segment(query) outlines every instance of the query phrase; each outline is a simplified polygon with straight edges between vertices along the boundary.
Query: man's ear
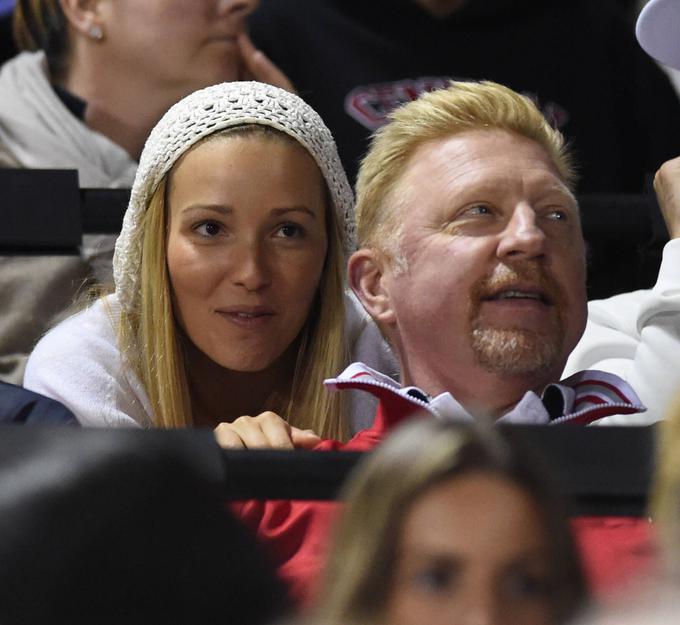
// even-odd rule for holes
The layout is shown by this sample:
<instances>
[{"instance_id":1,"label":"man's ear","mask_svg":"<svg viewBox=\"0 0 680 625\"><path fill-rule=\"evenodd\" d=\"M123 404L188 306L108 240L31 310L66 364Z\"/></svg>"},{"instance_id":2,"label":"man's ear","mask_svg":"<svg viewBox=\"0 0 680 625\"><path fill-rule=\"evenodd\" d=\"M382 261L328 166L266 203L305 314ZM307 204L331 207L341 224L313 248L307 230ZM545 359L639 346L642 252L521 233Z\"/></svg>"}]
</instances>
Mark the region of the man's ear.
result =
<instances>
[{"instance_id":1,"label":"man's ear","mask_svg":"<svg viewBox=\"0 0 680 625\"><path fill-rule=\"evenodd\" d=\"M373 248L363 248L353 253L348 262L348 282L365 309L376 322L382 325L392 325L395 321L395 316L392 307L388 289L385 283L386 271L389 271L388 260L385 255Z\"/></svg>"},{"instance_id":2,"label":"man's ear","mask_svg":"<svg viewBox=\"0 0 680 625\"><path fill-rule=\"evenodd\" d=\"M103 21L100 14L99 7L99 0L58 0L64 14L68 21L74 29L91 39L98 40L103 39L105 34Z\"/></svg>"}]
</instances>

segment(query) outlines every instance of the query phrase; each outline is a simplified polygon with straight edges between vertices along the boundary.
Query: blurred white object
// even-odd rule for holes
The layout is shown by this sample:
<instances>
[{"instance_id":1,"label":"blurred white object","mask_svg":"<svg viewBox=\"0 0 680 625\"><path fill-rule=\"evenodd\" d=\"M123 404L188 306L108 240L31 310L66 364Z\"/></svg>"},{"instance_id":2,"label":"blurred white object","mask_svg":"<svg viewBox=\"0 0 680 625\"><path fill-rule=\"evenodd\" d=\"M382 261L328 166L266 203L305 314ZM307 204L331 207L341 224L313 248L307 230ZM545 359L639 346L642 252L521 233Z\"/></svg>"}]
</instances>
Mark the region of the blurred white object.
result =
<instances>
[{"instance_id":1,"label":"blurred white object","mask_svg":"<svg viewBox=\"0 0 680 625\"><path fill-rule=\"evenodd\" d=\"M676 90L680 95L680 0L651 0L642 3L642 7L636 23L636 35L641 47L652 57L659 62L661 66L668 74Z\"/></svg>"},{"instance_id":2,"label":"blurred white object","mask_svg":"<svg viewBox=\"0 0 680 625\"><path fill-rule=\"evenodd\" d=\"M651 0L642 8L636 24L636 36L641 46L647 53L658 61L675 69L680 69L680 2L676 0Z\"/></svg>"}]
</instances>

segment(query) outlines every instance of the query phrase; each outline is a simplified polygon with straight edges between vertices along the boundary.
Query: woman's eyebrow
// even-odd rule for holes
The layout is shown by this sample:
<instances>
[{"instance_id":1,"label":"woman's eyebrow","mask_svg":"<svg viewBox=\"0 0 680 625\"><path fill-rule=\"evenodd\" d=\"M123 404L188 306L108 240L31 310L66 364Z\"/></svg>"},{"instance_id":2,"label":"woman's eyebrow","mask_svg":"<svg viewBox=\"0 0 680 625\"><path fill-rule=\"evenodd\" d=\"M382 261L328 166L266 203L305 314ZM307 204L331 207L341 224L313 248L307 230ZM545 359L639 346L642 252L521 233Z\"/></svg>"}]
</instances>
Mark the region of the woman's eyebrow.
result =
<instances>
[{"instance_id":1,"label":"woman's eyebrow","mask_svg":"<svg viewBox=\"0 0 680 625\"><path fill-rule=\"evenodd\" d=\"M183 214L201 211L210 211L218 213L222 215L229 215L233 213L233 207L217 204L192 204L181 209L181 211Z\"/></svg>"},{"instance_id":2,"label":"woman's eyebrow","mask_svg":"<svg viewBox=\"0 0 680 625\"><path fill-rule=\"evenodd\" d=\"M292 206L290 207L285 207L272 209L271 214L277 216L283 215L291 212L298 212L306 214L315 220L317 218L317 214L310 209L304 206Z\"/></svg>"}]
</instances>

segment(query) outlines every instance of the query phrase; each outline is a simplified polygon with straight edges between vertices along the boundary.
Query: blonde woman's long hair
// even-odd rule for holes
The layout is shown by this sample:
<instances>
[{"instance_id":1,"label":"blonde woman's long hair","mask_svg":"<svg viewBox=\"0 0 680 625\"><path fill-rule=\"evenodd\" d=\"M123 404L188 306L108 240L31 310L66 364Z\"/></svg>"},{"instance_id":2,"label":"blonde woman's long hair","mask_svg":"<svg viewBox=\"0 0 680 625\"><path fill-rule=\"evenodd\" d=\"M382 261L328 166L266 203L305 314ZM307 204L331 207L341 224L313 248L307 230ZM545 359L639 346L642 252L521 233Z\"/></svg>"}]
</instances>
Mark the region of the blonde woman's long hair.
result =
<instances>
[{"instance_id":1,"label":"blonde woman's long hair","mask_svg":"<svg viewBox=\"0 0 680 625\"><path fill-rule=\"evenodd\" d=\"M180 330L175 317L166 255L167 231L167 198L168 176L166 176L152 195L144 218L141 267L141 286L139 313L122 312L119 328L119 343L127 361L140 378L148 394L157 427L168 428L187 427L193 424L191 395L186 366L184 343L187 339ZM298 340L299 346L288 396L275 398L266 408L278 413L294 427L313 430L322 437L345 440L349 430L345 408L346 402L340 393L328 393L322 385L324 378L333 377L347 365L348 355L344 329L344 261L340 223L329 198L326 204L328 249L316 297ZM284 133L266 126L251 124L226 129L208 137L203 141L237 134L273 140L298 142Z\"/></svg>"}]
</instances>

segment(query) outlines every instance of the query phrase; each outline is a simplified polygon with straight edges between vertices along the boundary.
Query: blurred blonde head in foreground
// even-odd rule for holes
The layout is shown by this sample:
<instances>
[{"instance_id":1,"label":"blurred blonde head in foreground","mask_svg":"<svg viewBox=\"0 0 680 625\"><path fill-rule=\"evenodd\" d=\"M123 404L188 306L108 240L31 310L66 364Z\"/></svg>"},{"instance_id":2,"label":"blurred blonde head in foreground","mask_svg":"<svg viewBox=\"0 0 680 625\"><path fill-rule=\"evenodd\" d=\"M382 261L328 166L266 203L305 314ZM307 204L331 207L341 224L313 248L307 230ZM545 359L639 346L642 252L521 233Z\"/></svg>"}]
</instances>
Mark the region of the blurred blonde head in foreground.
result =
<instances>
[{"instance_id":1,"label":"blurred blonde head in foreground","mask_svg":"<svg viewBox=\"0 0 680 625\"><path fill-rule=\"evenodd\" d=\"M586 600L586 590L562 506L526 451L519 452L512 433L491 431L485 436L460 426L428 420L410 423L387 440L363 465L346 486L346 506L336 537L319 603L318 624L344 624L432 625L475 622L491 625L555 625L567 621Z\"/></svg>"}]
</instances>

